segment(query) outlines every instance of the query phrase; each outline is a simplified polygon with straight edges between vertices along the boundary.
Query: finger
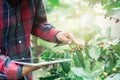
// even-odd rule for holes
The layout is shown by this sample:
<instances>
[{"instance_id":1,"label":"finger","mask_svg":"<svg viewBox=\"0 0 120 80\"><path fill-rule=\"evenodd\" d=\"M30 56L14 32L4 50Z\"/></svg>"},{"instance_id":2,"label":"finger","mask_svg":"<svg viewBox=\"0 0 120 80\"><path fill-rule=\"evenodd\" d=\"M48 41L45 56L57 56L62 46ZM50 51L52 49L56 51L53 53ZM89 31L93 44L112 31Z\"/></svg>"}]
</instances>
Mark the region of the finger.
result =
<instances>
[{"instance_id":1,"label":"finger","mask_svg":"<svg viewBox=\"0 0 120 80\"><path fill-rule=\"evenodd\" d=\"M72 42L76 44L77 45L81 46L81 43L75 39L73 35L71 33L69 36L69 43L73 43Z\"/></svg>"},{"instance_id":2,"label":"finger","mask_svg":"<svg viewBox=\"0 0 120 80\"><path fill-rule=\"evenodd\" d=\"M74 43L76 44L77 42L74 37L71 33L68 33L68 35L69 43L75 42Z\"/></svg>"},{"instance_id":3,"label":"finger","mask_svg":"<svg viewBox=\"0 0 120 80\"><path fill-rule=\"evenodd\" d=\"M72 40L70 39L68 39L67 43L70 44L72 43Z\"/></svg>"},{"instance_id":4,"label":"finger","mask_svg":"<svg viewBox=\"0 0 120 80\"><path fill-rule=\"evenodd\" d=\"M82 47L82 46L81 42L77 41L71 33L67 33L67 37L68 39L67 43L70 44L73 42L74 43L79 46L80 46L81 49Z\"/></svg>"},{"instance_id":5,"label":"finger","mask_svg":"<svg viewBox=\"0 0 120 80\"><path fill-rule=\"evenodd\" d=\"M64 42L68 44L71 44L72 43L72 39L70 37L69 39L67 35L62 37L63 41Z\"/></svg>"},{"instance_id":6,"label":"finger","mask_svg":"<svg viewBox=\"0 0 120 80\"><path fill-rule=\"evenodd\" d=\"M61 40L62 42L66 42L66 43L70 40L65 36L61 36Z\"/></svg>"}]
</instances>

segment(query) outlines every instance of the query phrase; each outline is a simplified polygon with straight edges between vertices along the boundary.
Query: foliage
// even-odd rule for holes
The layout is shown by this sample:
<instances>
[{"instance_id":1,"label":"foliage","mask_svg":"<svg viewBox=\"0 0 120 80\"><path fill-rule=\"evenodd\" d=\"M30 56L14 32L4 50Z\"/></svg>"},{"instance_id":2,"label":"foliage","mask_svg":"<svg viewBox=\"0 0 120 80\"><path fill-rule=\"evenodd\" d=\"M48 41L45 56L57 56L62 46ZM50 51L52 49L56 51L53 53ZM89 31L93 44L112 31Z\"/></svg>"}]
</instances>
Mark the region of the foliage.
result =
<instances>
[{"instance_id":1,"label":"foliage","mask_svg":"<svg viewBox=\"0 0 120 80\"><path fill-rule=\"evenodd\" d=\"M107 10L107 14L109 15L114 14L120 10L120 0L102 0L101 3L101 4L103 7L103 8Z\"/></svg>"},{"instance_id":2,"label":"foliage","mask_svg":"<svg viewBox=\"0 0 120 80\"><path fill-rule=\"evenodd\" d=\"M54 8L58 8L60 4L59 0L45 0L46 5L46 9L48 13L52 11Z\"/></svg>"},{"instance_id":3,"label":"foliage","mask_svg":"<svg viewBox=\"0 0 120 80\"><path fill-rule=\"evenodd\" d=\"M46 57L50 59L69 58L71 59L71 62L65 62L58 64L53 65L53 67L47 72L50 72L51 75L50 76L42 77L38 78L41 80L57 80L55 79L64 80L118 80L120 73L119 74L120 68L120 51L119 53L120 47L120 39L118 39L112 40L111 39L110 37L111 32L111 28L109 26L108 29L106 31L106 35L101 37L96 38L96 41L95 42L91 44L90 40L95 39L95 38L89 38L89 40L86 40L85 38L85 45L84 43L83 47L77 45L73 43L70 46L69 44L70 49L64 49L66 50L55 52L57 51L49 50L47 51L42 54L41 57ZM86 37L86 38L92 36L88 34ZM61 45L56 46L56 47L60 47ZM97 35L98 34L94 34L93 36ZM108 40L109 40L111 41L108 42ZM48 62L48 59L44 59L47 60ZM63 43L62 45L63 46Z\"/></svg>"},{"instance_id":4,"label":"foliage","mask_svg":"<svg viewBox=\"0 0 120 80\"><path fill-rule=\"evenodd\" d=\"M79 9L86 10L87 8L88 10L88 5L90 9L91 7L91 9L95 7L95 6L100 4L105 11L106 9L106 14L108 15L112 15L116 13L120 10L120 0L86 0L74 1L72 0L70 1L74 3L70 4L72 3L66 4L63 5L68 5L70 8L70 6L75 4L76 5L80 8ZM46 4L47 8L46 6L48 12L54 9L54 8L58 8L61 4L61 3L66 1L62 0L64 1L56 0L45 0ZM87 6L82 4L82 3L86 3L87 5ZM77 9L79 8L75 8Z\"/></svg>"},{"instance_id":5,"label":"foliage","mask_svg":"<svg viewBox=\"0 0 120 80\"><path fill-rule=\"evenodd\" d=\"M106 10L106 14L108 15L112 15L119 11L120 9L120 0L84 0L89 3L89 5L93 6L96 5L101 4L101 6L104 7L102 8Z\"/></svg>"},{"instance_id":6,"label":"foliage","mask_svg":"<svg viewBox=\"0 0 120 80\"><path fill-rule=\"evenodd\" d=\"M111 35L111 27L108 27L106 31L106 34L104 35L101 34L101 29L97 27L95 24L94 31L87 32L87 30L83 38L83 39L85 43L81 50L81 47L74 44L74 43L70 45L69 44L70 48L63 50L59 49L60 46L59 45L57 46L58 50L54 52L54 48L45 52L41 55L42 57L55 58L70 58L72 59L71 62L59 63L61 64L53 65L53 67L47 72L51 74L50 75L45 77L41 77L38 79L43 80L57 80L55 79L64 80L117 80L119 79L120 71L120 40L118 39L112 40ZM81 13L84 13L89 9L92 11L92 7L93 9L95 6L100 4L105 11L106 9L106 15L112 15L118 12L120 8L120 0L70 0L70 2L68 3L64 2L68 0L45 0L45 2L47 10L49 13L56 9L60 10L64 10L61 12L65 14L67 13L67 16L69 16L69 14L76 15L73 17L78 16L76 17L80 16L80 12L78 11L81 11ZM37 40L37 44L39 44L39 43L44 45L43 41L39 40ZM87 6L82 4L83 2L88 4L87 5ZM56 20L61 20L62 16L58 19ZM47 47L51 48L51 44L49 47L47 44ZM79 33L81 31L77 31L76 34L77 32ZM97 35L98 34L101 36L98 36ZM65 3L64 4L64 5L61 4ZM67 11L67 12L64 11L68 10ZM57 17L56 15L55 17ZM89 8L88 7L89 5ZM60 9L61 8L63 9ZM66 21L66 18L65 19ZM80 26L79 27L80 29Z\"/></svg>"}]
</instances>

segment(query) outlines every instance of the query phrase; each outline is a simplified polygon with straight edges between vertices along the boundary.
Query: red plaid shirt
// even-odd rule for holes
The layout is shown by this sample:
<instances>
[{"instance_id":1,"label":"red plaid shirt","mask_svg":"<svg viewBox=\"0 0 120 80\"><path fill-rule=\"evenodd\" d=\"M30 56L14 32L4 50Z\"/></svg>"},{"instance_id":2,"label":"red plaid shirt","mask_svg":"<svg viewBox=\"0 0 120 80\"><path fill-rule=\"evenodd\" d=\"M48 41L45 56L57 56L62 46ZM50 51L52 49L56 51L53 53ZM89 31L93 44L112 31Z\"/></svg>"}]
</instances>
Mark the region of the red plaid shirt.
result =
<instances>
[{"instance_id":1,"label":"red plaid shirt","mask_svg":"<svg viewBox=\"0 0 120 80\"><path fill-rule=\"evenodd\" d=\"M12 71L13 70L9 70L9 69L13 68L13 65L16 65L17 68L11 72L12 73L7 72L6 66L5 65L8 59L8 55L12 61L12 59L15 59L29 58L31 57L30 54L30 35L32 34L41 38L47 41L55 42L56 40L55 35L60 31L58 31L51 25L47 22L46 14L45 12L44 5L42 0L17 0L19 1L11 0L0 0L0 72L1 72L7 75L8 79L10 76L9 73L15 78L17 78L17 74L18 74L20 70L18 72L18 70L20 66L15 64L11 64L7 67L8 71ZM29 78L28 80L33 80ZM11 68L9 68L10 66Z\"/></svg>"}]
</instances>

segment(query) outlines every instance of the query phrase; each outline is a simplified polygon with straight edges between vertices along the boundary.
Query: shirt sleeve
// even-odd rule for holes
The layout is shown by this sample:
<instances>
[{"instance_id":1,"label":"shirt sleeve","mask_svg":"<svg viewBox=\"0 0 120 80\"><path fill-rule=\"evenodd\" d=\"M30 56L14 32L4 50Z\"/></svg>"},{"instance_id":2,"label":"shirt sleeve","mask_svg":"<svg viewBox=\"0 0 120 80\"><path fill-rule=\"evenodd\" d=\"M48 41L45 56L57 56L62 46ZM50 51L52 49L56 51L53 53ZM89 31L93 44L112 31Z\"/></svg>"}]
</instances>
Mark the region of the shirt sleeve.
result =
<instances>
[{"instance_id":1,"label":"shirt sleeve","mask_svg":"<svg viewBox=\"0 0 120 80\"><path fill-rule=\"evenodd\" d=\"M16 79L17 79L21 77L22 71L22 66L20 66L11 61L9 57L2 55L0 55L0 72L5 75L7 75L5 76L9 79L13 79L11 80Z\"/></svg>"},{"instance_id":2,"label":"shirt sleeve","mask_svg":"<svg viewBox=\"0 0 120 80\"><path fill-rule=\"evenodd\" d=\"M32 34L38 36L36 37L40 37L40 38L45 40L48 41L53 42L57 42L56 39L56 34L61 31L57 30L56 30L54 26L48 23L47 20L46 13L44 5L43 0L38 0L36 8L35 15L34 23L32 29Z\"/></svg>"}]
</instances>

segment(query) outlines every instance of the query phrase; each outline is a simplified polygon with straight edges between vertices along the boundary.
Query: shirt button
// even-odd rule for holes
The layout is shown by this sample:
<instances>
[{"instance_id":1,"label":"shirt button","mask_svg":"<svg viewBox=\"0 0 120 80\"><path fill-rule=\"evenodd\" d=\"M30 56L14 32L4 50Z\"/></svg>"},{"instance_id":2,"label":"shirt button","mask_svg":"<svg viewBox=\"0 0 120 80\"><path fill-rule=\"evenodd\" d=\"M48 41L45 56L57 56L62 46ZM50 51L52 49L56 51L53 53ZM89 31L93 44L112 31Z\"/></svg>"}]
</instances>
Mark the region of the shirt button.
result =
<instances>
[{"instance_id":1,"label":"shirt button","mask_svg":"<svg viewBox=\"0 0 120 80\"><path fill-rule=\"evenodd\" d=\"M18 26L20 26L20 23L18 23Z\"/></svg>"},{"instance_id":2,"label":"shirt button","mask_svg":"<svg viewBox=\"0 0 120 80\"><path fill-rule=\"evenodd\" d=\"M21 39L20 41L19 39L19 43L22 43Z\"/></svg>"}]
</instances>

